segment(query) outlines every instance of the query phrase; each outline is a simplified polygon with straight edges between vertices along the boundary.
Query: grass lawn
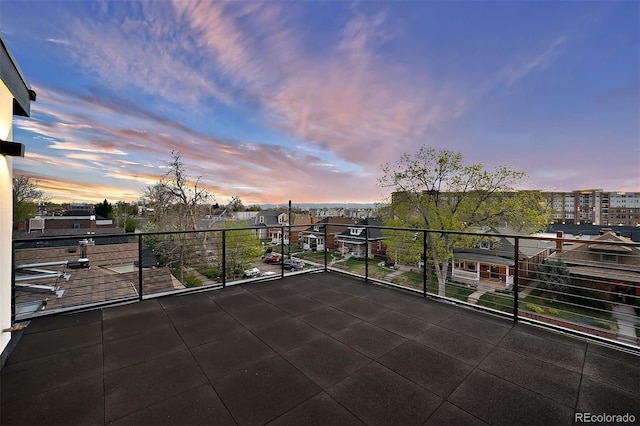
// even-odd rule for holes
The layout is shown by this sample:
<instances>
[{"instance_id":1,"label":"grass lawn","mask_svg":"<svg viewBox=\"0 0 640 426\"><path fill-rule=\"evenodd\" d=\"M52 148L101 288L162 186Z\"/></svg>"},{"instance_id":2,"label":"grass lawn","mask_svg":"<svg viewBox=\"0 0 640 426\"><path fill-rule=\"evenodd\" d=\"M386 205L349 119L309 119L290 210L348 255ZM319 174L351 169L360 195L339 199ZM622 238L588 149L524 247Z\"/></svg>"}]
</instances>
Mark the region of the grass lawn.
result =
<instances>
[{"instance_id":1,"label":"grass lawn","mask_svg":"<svg viewBox=\"0 0 640 426\"><path fill-rule=\"evenodd\" d=\"M413 272L405 272L393 278L392 282L395 284L410 288L416 289L422 291L423 289L423 278L422 274ZM445 296L463 301L467 301L469 295L473 293L476 289L455 283L447 282L445 289ZM431 274L427 282L427 292L431 294L438 294L439 286L435 275Z\"/></svg>"},{"instance_id":2,"label":"grass lawn","mask_svg":"<svg viewBox=\"0 0 640 426\"><path fill-rule=\"evenodd\" d=\"M324 262L324 252L304 252L302 253L296 253L296 257L301 259L305 259L312 260L318 262ZM327 258L330 262L332 256L328 252Z\"/></svg>"},{"instance_id":3,"label":"grass lawn","mask_svg":"<svg viewBox=\"0 0 640 426\"><path fill-rule=\"evenodd\" d=\"M611 330L617 329L616 321L612 319L610 308L605 311L585 306L577 306L561 301L554 301L549 299L544 290L536 289L528 296L520 300L519 308L551 316L555 316L570 321L604 329Z\"/></svg>"},{"instance_id":4,"label":"grass lawn","mask_svg":"<svg viewBox=\"0 0 640 426\"><path fill-rule=\"evenodd\" d=\"M509 313L513 313L513 295L504 294L496 293L484 293L478 300L477 305Z\"/></svg>"},{"instance_id":5,"label":"grass lawn","mask_svg":"<svg viewBox=\"0 0 640 426\"><path fill-rule=\"evenodd\" d=\"M422 291L423 287L423 278L422 274L417 273L413 272L404 272L401 274L396 276L392 279L392 283L397 285Z\"/></svg>"},{"instance_id":6,"label":"grass lawn","mask_svg":"<svg viewBox=\"0 0 640 426\"><path fill-rule=\"evenodd\" d=\"M352 273L365 276L365 259L357 258L352 258L345 261L337 262L331 266L346 270ZM379 266L377 260L371 259L368 262L368 273L370 278L384 280L386 276L387 276L394 271Z\"/></svg>"}]
</instances>

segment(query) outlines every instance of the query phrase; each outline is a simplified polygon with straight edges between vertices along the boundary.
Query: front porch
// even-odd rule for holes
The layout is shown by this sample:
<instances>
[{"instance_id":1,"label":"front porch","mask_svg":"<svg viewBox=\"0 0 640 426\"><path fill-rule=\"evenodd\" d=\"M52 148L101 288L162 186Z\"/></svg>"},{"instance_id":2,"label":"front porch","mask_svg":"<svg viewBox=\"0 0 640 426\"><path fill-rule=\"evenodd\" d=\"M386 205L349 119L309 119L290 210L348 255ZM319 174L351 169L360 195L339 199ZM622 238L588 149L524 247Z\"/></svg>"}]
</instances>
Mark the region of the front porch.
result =
<instances>
[{"instance_id":1,"label":"front porch","mask_svg":"<svg viewBox=\"0 0 640 426\"><path fill-rule=\"evenodd\" d=\"M490 259L481 259L477 257L471 259L457 259L452 263L451 280L457 282L479 288L482 287L492 291L497 289L502 290L510 290L513 288L514 276L514 270L513 263L506 260L492 258Z\"/></svg>"},{"instance_id":2,"label":"front porch","mask_svg":"<svg viewBox=\"0 0 640 426\"><path fill-rule=\"evenodd\" d=\"M314 234L310 234L308 235L302 235L301 239L302 241L302 246L303 250L318 251L325 251L325 240L324 236L318 236Z\"/></svg>"}]
</instances>

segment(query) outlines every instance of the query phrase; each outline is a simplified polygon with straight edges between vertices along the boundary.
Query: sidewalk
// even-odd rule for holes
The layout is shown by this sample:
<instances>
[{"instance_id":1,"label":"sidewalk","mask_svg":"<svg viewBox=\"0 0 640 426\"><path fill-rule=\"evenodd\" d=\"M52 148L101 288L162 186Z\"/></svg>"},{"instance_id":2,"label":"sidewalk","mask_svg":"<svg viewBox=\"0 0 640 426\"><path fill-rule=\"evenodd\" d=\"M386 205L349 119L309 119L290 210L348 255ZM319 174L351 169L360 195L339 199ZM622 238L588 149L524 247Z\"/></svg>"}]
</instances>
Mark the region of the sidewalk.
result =
<instances>
[{"instance_id":1,"label":"sidewalk","mask_svg":"<svg viewBox=\"0 0 640 426\"><path fill-rule=\"evenodd\" d=\"M629 340L633 342L636 342L638 338L635 331L635 325L640 323L640 318L636 315L635 310L632 306L623 304L614 304L612 307L612 317L617 321L618 327L618 338L621 340Z\"/></svg>"}]
</instances>

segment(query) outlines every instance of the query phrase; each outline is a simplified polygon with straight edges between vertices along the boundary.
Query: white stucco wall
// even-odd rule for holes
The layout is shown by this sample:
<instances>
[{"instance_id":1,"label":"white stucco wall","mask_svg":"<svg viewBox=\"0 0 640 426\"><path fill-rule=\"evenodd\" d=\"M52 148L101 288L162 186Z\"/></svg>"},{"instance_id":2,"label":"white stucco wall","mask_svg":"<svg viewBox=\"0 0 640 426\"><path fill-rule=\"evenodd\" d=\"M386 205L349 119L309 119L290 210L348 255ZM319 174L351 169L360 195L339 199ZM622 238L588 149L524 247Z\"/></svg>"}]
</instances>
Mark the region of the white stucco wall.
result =
<instances>
[{"instance_id":1,"label":"white stucco wall","mask_svg":"<svg viewBox=\"0 0 640 426\"><path fill-rule=\"evenodd\" d=\"M0 331L11 327L11 272L13 204L12 195L12 158L0 154ZM0 140L12 140L13 96L1 80L0 83ZM11 334L7 332L1 332L0 339L0 354L4 351L11 338Z\"/></svg>"}]
</instances>

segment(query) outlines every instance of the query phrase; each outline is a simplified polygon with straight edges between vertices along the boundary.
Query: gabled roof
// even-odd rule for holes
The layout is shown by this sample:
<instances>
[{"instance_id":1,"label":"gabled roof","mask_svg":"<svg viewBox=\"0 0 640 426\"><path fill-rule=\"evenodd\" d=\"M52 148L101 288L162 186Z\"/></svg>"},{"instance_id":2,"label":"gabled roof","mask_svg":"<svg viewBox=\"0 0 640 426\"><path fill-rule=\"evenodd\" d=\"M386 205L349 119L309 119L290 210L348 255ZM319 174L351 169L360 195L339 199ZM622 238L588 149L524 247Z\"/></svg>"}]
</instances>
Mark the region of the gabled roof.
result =
<instances>
[{"instance_id":1,"label":"gabled roof","mask_svg":"<svg viewBox=\"0 0 640 426\"><path fill-rule=\"evenodd\" d=\"M313 224L300 233L317 233L314 228L317 226L322 230L323 225L328 224L327 229L327 234L338 234L347 228L345 227L356 224L356 222L353 218L343 217L327 217Z\"/></svg>"},{"instance_id":2,"label":"gabled roof","mask_svg":"<svg viewBox=\"0 0 640 426\"><path fill-rule=\"evenodd\" d=\"M562 260L567 266L572 275L609 280L615 280L640 283L640 247L624 243L630 243L630 241L611 232L590 239L586 242L568 246L550 256L550 259ZM607 261L602 258L603 253L616 256L616 261ZM593 241L605 242L605 244L598 244Z\"/></svg>"},{"instance_id":3,"label":"gabled roof","mask_svg":"<svg viewBox=\"0 0 640 426\"><path fill-rule=\"evenodd\" d=\"M357 228L364 229L369 226L375 227L376 226L383 226L382 221L378 218L366 218L361 220L356 224L349 227L338 235L339 238L344 239L353 239L364 240L365 236L364 232L358 235L353 235L351 232L352 229ZM380 228L368 228L367 235L368 240L376 240L384 238Z\"/></svg>"},{"instance_id":4,"label":"gabled roof","mask_svg":"<svg viewBox=\"0 0 640 426\"><path fill-rule=\"evenodd\" d=\"M607 232L607 233L588 240L588 242L565 246L562 251L554 253L553 257L561 258L566 263L592 263L601 266L602 262L599 261L600 255L604 253L616 254L621 256L625 264L640 266L640 247L629 245L630 241L617 235L613 232Z\"/></svg>"},{"instance_id":5,"label":"gabled roof","mask_svg":"<svg viewBox=\"0 0 640 426\"><path fill-rule=\"evenodd\" d=\"M508 230L505 227L503 231L496 228L485 228L477 231L487 237L498 240L496 247L487 249L475 247L454 249L455 256L461 259L476 260L483 259L487 260L487 256L491 256L500 258L513 260L513 255L515 247L515 243L514 238L501 235ZM521 239L518 256L521 260L533 257L555 246L553 242L529 239L525 242ZM506 234L510 236L515 234Z\"/></svg>"},{"instance_id":6,"label":"gabled roof","mask_svg":"<svg viewBox=\"0 0 640 426\"><path fill-rule=\"evenodd\" d=\"M281 225L278 221L278 217L283 213L282 211L270 210L259 211L255 218L255 225L264 225L268 226L273 225ZM259 222L261 217L264 217L264 223Z\"/></svg>"}]
</instances>

